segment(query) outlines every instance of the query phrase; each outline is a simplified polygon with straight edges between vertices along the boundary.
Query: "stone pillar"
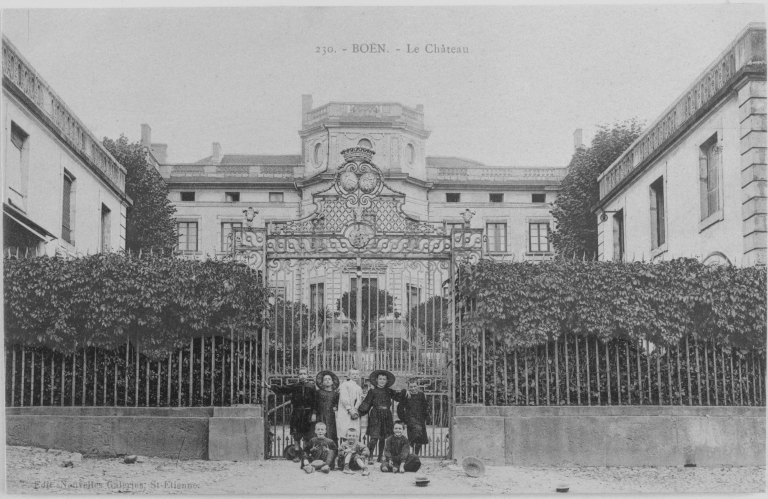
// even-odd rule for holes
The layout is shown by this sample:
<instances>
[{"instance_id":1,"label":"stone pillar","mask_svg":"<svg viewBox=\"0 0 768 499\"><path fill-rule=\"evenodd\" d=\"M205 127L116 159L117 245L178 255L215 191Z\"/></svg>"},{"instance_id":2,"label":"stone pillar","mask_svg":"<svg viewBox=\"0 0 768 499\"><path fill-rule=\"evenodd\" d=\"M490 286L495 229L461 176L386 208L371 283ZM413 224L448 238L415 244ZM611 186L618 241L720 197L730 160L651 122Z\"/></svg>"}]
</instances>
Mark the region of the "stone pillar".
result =
<instances>
[{"instance_id":1,"label":"stone pillar","mask_svg":"<svg viewBox=\"0 0 768 499\"><path fill-rule=\"evenodd\" d=\"M214 461L252 461L264 459L264 419L261 405L236 405L231 407L213 407L213 416L209 421L208 448L208 459Z\"/></svg>"},{"instance_id":2,"label":"stone pillar","mask_svg":"<svg viewBox=\"0 0 768 499\"><path fill-rule=\"evenodd\" d=\"M768 242L767 224L768 204L766 164L766 81L748 80L738 91L738 98L740 123L741 181L742 190L743 266L766 265Z\"/></svg>"}]
</instances>

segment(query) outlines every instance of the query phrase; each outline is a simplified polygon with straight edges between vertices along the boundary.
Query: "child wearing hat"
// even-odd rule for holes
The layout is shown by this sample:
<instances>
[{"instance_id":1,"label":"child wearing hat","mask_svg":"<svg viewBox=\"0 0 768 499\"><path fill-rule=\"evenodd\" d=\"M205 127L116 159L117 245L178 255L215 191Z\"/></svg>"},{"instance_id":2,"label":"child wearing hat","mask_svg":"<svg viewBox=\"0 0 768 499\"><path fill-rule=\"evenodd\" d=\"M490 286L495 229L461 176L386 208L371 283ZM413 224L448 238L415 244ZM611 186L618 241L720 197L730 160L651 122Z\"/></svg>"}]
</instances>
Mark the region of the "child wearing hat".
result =
<instances>
[{"instance_id":1,"label":"child wearing hat","mask_svg":"<svg viewBox=\"0 0 768 499\"><path fill-rule=\"evenodd\" d=\"M339 402L339 380L335 373L331 371L322 371L316 375L316 385L319 389L316 394L315 407L314 412L317 423L321 422L325 424L327 437L337 443L337 436L336 413Z\"/></svg>"},{"instance_id":2,"label":"child wearing hat","mask_svg":"<svg viewBox=\"0 0 768 499\"><path fill-rule=\"evenodd\" d=\"M394 422L393 431L394 434L386 439L384 450L384 455L385 459L380 468L382 472L391 472L395 473L414 472L418 471L421 465L420 459L414 454L410 452L410 447L408 438L403 435L404 425L400 420Z\"/></svg>"},{"instance_id":3,"label":"child wearing hat","mask_svg":"<svg viewBox=\"0 0 768 499\"><path fill-rule=\"evenodd\" d=\"M372 386L359 408L359 413L368 413L368 425L366 433L369 439L368 446L370 453L369 464L373 465L373 453L378 442L379 447L378 462L382 462L382 455L384 451L385 439L393 434L393 417L391 409L392 400L399 400L400 393L390 388L395 382L395 377L391 372L384 370L378 370L371 373L370 378Z\"/></svg>"}]
</instances>

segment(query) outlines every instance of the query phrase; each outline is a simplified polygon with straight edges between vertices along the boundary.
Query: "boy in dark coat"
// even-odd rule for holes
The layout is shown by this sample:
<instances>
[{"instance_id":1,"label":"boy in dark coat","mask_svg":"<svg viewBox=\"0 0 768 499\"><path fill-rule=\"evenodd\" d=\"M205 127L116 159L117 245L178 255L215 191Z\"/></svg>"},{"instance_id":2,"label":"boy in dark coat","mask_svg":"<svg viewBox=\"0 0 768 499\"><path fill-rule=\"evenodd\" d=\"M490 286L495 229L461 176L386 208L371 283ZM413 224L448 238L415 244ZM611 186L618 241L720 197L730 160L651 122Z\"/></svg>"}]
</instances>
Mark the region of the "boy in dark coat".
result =
<instances>
[{"instance_id":1,"label":"boy in dark coat","mask_svg":"<svg viewBox=\"0 0 768 499\"><path fill-rule=\"evenodd\" d=\"M395 473L414 472L418 471L421 465L419 458L414 454L410 452L410 446L408 440L403 434L404 424L399 420L394 423L393 430L394 434L386 439L384 450L384 455L385 459L380 468L382 472L391 472Z\"/></svg>"},{"instance_id":2,"label":"boy in dark coat","mask_svg":"<svg viewBox=\"0 0 768 499\"><path fill-rule=\"evenodd\" d=\"M370 374L371 387L359 408L359 414L368 414L368 423L366 434L369 438L368 447L370 452L369 465L373 465L373 455L375 447L379 444L378 462L382 462L382 457L385 439L392 434L393 418L391 407L393 399L398 400L401 394L390 388L395 382L395 377L391 372L384 370L377 370Z\"/></svg>"},{"instance_id":3,"label":"boy in dark coat","mask_svg":"<svg viewBox=\"0 0 768 499\"><path fill-rule=\"evenodd\" d=\"M410 380L408 386L409 398L406 394L404 389L401 393L400 401L397 407L397 417L405 423L407 430L407 435L409 442L413 447L415 455L419 455L422 445L427 445L429 441L426 429L426 422L428 414L428 403L424 394L419 388L418 383L414 380Z\"/></svg>"},{"instance_id":4,"label":"boy in dark coat","mask_svg":"<svg viewBox=\"0 0 768 499\"><path fill-rule=\"evenodd\" d=\"M306 444L313 435L312 425L315 421L316 417L314 413L315 407L315 395L316 389L314 385L308 381L308 368L301 368L299 371L299 382L295 384L283 386L279 385L267 385L265 382L265 387L274 393L280 395L288 395L291 397L292 409L290 424L290 431L294 441L296 457L292 460L297 463L301 461L300 457L302 448L302 440Z\"/></svg>"},{"instance_id":5,"label":"boy in dark coat","mask_svg":"<svg viewBox=\"0 0 768 499\"><path fill-rule=\"evenodd\" d=\"M323 422L317 422L314 431L316 436L310 439L304 450L305 459L302 459L301 465L305 472L310 473L318 469L324 473L328 473L335 465L335 460L337 447L335 441L326 437L326 424Z\"/></svg>"}]
</instances>

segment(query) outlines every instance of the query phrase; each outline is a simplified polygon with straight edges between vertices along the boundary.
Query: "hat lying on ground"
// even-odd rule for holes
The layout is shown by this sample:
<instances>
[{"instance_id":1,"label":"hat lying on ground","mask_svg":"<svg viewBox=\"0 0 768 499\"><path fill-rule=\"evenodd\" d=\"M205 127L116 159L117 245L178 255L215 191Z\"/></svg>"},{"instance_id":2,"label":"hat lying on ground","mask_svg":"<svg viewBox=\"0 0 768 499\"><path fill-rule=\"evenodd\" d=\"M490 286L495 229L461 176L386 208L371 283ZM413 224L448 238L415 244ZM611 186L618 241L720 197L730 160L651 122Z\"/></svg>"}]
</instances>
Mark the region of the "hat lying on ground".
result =
<instances>
[{"instance_id":1,"label":"hat lying on ground","mask_svg":"<svg viewBox=\"0 0 768 499\"><path fill-rule=\"evenodd\" d=\"M416 485L422 487L426 486L430 481L426 475L417 475L415 481Z\"/></svg>"},{"instance_id":2,"label":"hat lying on ground","mask_svg":"<svg viewBox=\"0 0 768 499\"><path fill-rule=\"evenodd\" d=\"M331 371L326 370L318 373L316 377L316 385L318 389L323 389L323 379L325 375L330 375L333 383L332 389L335 390L339 388L340 384L339 378L336 374Z\"/></svg>"},{"instance_id":3,"label":"hat lying on ground","mask_svg":"<svg viewBox=\"0 0 768 499\"><path fill-rule=\"evenodd\" d=\"M296 457L297 457L295 448L294 444L290 443L284 450L283 453L283 457L288 460L292 460Z\"/></svg>"},{"instance_id":4,"label":"hat lying on ground","mask_svg":"<svg viewBox=\"0 0 768 499\"><path fill-rule=\"evenodd\" d=\"M378 387L378 383L377 379L379 375L384 374L387 378L387 382L385 387L390 387L395 384L396 378L394 374L386 370L376 370L371 373L369 377L370 381L374 387Z\"/></svg>"},{"instance_id":5,"label":"hat lying on ground","mask_svg":"<svg viewBox=\"0 0 768 499\"><path fill-rule=\"evenodd\" d=\"M462 467L465 472L468 476L477 478L483 476L485 472L485 467L483 463L478 458L468 456L463 459L462 463Z\"/></svg>"}]
</instances>

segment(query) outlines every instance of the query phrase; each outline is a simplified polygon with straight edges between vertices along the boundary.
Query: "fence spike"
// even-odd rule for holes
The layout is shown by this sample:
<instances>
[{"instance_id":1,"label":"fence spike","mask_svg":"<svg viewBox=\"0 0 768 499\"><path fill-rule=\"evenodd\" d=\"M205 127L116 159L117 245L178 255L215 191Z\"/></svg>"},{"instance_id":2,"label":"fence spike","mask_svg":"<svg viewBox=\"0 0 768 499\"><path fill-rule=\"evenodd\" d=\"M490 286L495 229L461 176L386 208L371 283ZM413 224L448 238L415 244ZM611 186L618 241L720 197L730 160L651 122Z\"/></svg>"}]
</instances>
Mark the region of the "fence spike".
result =
<instances>
[{"instance_id":1,"label":"fence spike","mask_svg":"<svg viewBox=\"0 0 768 499\"><path fill-rule=\"evenodd\" d=\"M139 255L138 255L140 259L142 256L142 248L140 248L139 251Z\"/></svg>"},{"instance_id":2,"label":"fence spike","mask_svg":"<svg viewBox=\"0 0 768 499\"><path fill-rule=\"evenodd\" d=\"M25 250L25 258L28 258L29 256L29 247L26 247Z\"/></svg>"},{"instance_id":3,"label":"fence spike","mask_svg":"<svg viewBox=\"0 0 768 499\"><path fill-rule=\"evenodd\" d=\"M19 256L19 249L17 246L16 251L16 257L18 260Z\"/></svg>"}]
</instances>

